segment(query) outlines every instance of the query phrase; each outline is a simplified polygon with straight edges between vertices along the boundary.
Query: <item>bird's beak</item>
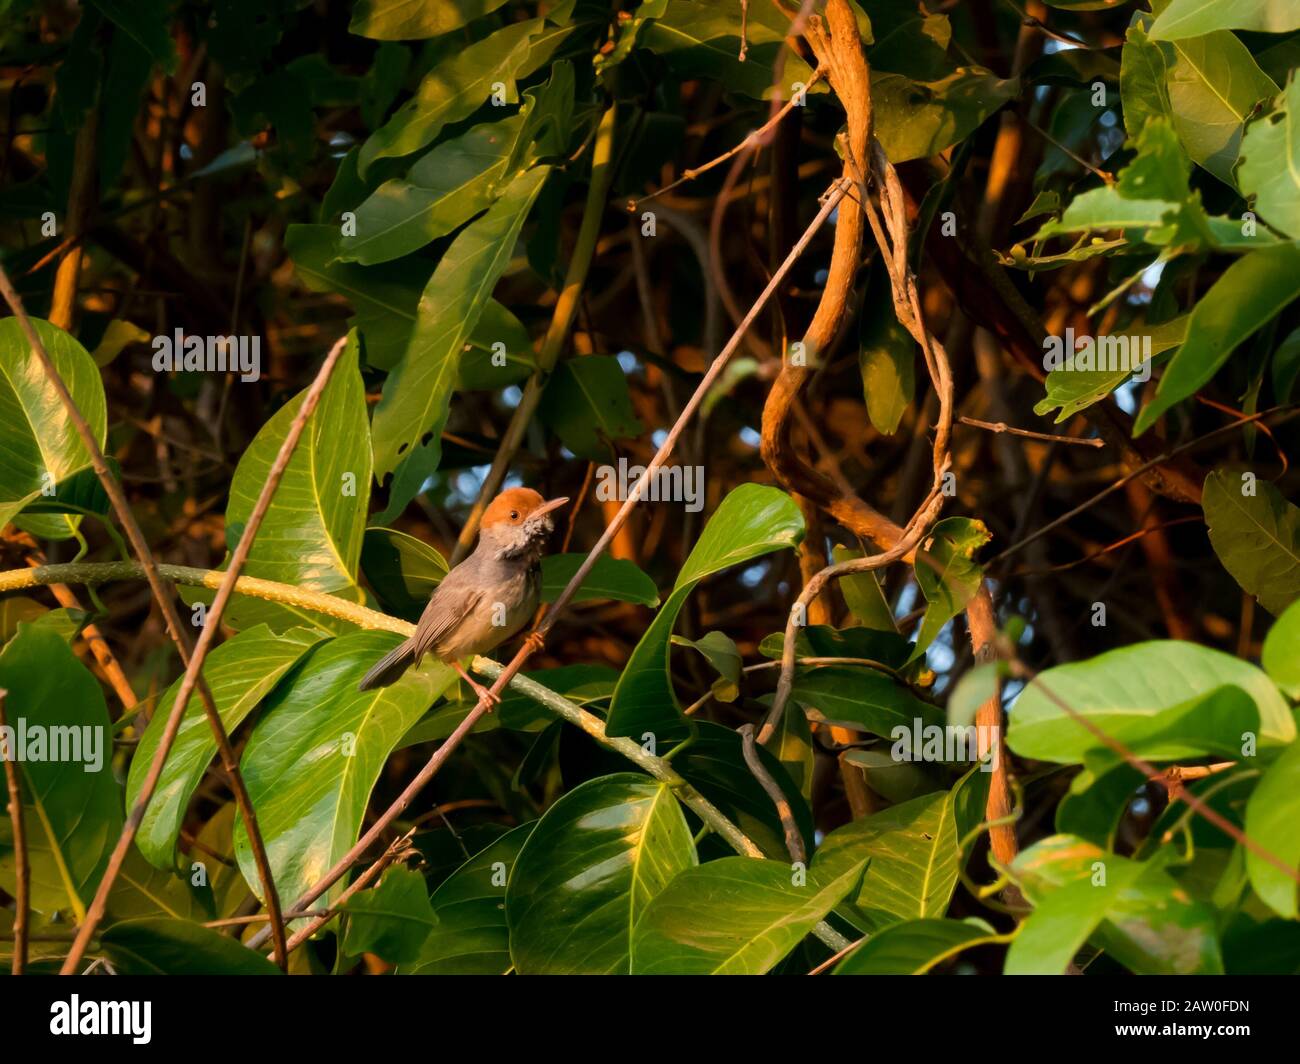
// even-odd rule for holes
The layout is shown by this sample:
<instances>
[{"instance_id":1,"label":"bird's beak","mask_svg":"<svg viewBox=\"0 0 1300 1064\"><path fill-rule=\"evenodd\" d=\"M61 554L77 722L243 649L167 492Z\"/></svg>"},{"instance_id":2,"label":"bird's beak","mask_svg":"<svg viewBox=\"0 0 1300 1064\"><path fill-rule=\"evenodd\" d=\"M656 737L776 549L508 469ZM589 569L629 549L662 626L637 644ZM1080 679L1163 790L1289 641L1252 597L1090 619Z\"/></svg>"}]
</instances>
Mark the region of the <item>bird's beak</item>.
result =
<instances>
[{"instance_id":1,"label":"bird's beak","mask_svg":"<svg viewBox=\"0 0 1300 1064\"><path fill-rule=\"evenodd\" d=\"M557 509L570 501L567 497L559 497L545 502L530 515L530 520L534 520Z\"/></svg>"}]
</instances>

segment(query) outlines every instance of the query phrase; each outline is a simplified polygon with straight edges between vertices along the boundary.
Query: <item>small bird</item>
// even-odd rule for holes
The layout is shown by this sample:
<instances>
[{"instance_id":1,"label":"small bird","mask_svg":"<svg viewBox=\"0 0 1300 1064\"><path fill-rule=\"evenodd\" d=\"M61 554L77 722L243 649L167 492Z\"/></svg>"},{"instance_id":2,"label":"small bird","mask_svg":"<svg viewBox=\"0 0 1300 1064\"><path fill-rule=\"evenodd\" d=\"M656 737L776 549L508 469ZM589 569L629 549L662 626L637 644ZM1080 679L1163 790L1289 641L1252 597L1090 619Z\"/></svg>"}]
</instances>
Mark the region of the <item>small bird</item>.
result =
<instances>
[{"instance_id":1,"label":"small bird","mask_svg":"<svg viewBox=\"0 0 1300 1064\"><path fill-rule=\"evenodd\" d=\"M377 662L359 683L361 692L391 685L428 653L453 666L481 699L486 699L490 707L500 699L474 680L460 663L462 659L493 650L523 627L537 609L541 587L540 562L548 536L553 532L552 512L569 501L566 497L547 500L530 488L511 488L499 494L485 510L475 551L447 574L432 594L413 635Z\"/></svg>"}]
</instances>

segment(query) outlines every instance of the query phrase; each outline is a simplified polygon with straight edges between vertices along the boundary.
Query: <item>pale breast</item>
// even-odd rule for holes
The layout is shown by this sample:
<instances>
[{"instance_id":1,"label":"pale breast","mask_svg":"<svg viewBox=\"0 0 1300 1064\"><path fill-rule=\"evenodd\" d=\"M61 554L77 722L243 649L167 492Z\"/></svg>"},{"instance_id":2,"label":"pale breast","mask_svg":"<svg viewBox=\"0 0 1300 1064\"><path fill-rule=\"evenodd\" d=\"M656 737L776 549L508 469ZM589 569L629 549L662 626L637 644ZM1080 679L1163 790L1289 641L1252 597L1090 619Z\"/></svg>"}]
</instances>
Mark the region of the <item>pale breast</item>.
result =
<instances>
[{"instance_id":1,"label":"pale breast","mask_svg":"<svg viewBox=\"0 0 1300 1064\"><path fill-rule=\"evenodd\" d=\"M434 653L444 661L460 660L474 655L487 653L515 634L533 617L540 599L540 567L504 567L486 584L493 588L493 594L480 602L470 615L464 617L434 646Z\"/></svg>"}]
</instances>

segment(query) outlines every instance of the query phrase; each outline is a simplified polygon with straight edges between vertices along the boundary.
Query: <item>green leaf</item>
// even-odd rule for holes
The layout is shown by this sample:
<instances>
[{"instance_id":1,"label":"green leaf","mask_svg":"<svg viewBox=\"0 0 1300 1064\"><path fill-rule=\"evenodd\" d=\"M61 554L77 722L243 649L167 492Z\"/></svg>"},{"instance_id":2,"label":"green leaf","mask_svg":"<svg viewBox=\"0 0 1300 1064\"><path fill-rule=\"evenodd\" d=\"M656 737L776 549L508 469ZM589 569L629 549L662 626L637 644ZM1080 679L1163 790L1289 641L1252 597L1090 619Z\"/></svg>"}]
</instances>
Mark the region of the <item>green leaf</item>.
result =
<instances>
[{"instance_id":1,"label":"green leaf","mask_svg":"<svg viewBox=\"0 0 1300 1064\"><path fill-rule=\"evenodd\" d=\"M983 568L973 560L974 552L991 540L992 535L982 521L966 518L946 518L936 523L922 545L924 556L919 556L916 571L917 582L926 599L927 606L912 654L913 659L919 658L945 625L962 610L978 591L983 578Z\"/></svg>"},{"instance_id":2,"label":"green leaf","mask_svg":"<svg viewBox=\"0 0 1300 1064\"><path fill-rule=\"evenodd\" d=\"M662 56L674 74L683 79L707 78L725 85L728 89L760 100L772 97L775 62L783 47L791 19L773 5L754 4L749 8L745 36L749 48L744 62L740 61L741 9L704 0L668 0L657 18L640 29L640 46ZM795 84L807 85L813 72L797 53L786 51L782 73L781 99L790 99ZM824 82L809 91L825 91Z\"/></svg>"},{"instance_id":3,"label":"green leaf","mask_svg":"<svg viewBox=\"0 0 1300 1064\"><path fill-rule=\"evenodd\" d=\"M1277 93L1277 86L1261 71L1245 46L1230 32L1218 31L1161 45L1167 65L1167 84L1172 118L1180 140L1193 160L1224 182L1235 187L1233 175L1246 119L1259 101Z\"/></svg>"},{"instance_id":4,"label":"green leaf","mask_svg":"<svg viewBox=\"0 0 1300 1064\"><path fill-rule=\"evenodd\" d=\"M793 872L789 863L729 856L682 872L651 902L632 933L632 970L633 974L765 974L784 958L862 878L863 861L848 866L819 857L806 873Z\"/></svg>"},{"instance_id":5,"label":"green leaf","mask_svg":"<svg viewBox=\"0 0 1300 1064\"><path fill-rule=\"evenodd\" d=\"M439 36L461 27L499 8L505 0L456 0L452 3L425 3L408 0L359 0L353 10L348 32L372 39L389 41L425 39Z\"/></svg>"},{"instance_id":6,"label":"green leaf","mask_svg":"<svg viewBox=\"0 0 1300 1064\"><path fill-rule=\"evenodd\" d=\"M1219 30L1243 30L1270 33L1284 33L1300 28L1300 6L1292 0L1235 0L1231 3L1224 3L1220 0L1172 0L1160 13L1151 28L1152 39L1172 40L1203 35Z\"/></svg>"},{"instance_id":7,"label":"green leaf","mask_svg":"<svg viewBox=\"0 0 1300 1064\"><path fill-rule=\"evenodd\" d=\"M1277 108L1251 123L1247 128L1242 143L1239 176L1242 193L1254 197L1254 207L1270 225L1293 237L1300 237L1300 103L1300 80L1292 75ZM1300 4L1295 8L1300 15Z\"/></svg>"},{"instance_id":8,"label":"green leaf","mask_svg":"<svg viewBox=\"0 0 1300 1064\"><path fill-rule=\"evenodd\" d=\"M943 715L935 706L916 697L905 685L886 673L867 667L829 665L796 668L791 697L803 707L811 720L887 737L899 726L911 731L914 720L926 723L940 723Z\"/></svg>"},{"instance_id":9,"label":"green leaf","mask_svg":"<svg viewBox=\"0 0 1300 1064\"><path fill-rule=\"evenodd\" d=\"M348 915L341 949L349 956L371 953L390 963L410 963L420 955L428 936L437 924L423 875L406 867L390 867L375 888L359 892L345 904L344 910Z\"/></svg>"},{"instance_id":10,"label":"green leaf","mask_svg":"<svg viewBox=\"0 0 1300 1064\"><path fill-rule=\"evenodd\" d=\"M1134 347L1140 340L1145 346L1145 337L1150 336L1151 361L1165 352L1184 343L1191 315L1183 315L1160 325L1145 327L1143 333L1125 334L1115 337L1117 369L1058 368L1050 370L1045 382L1046 396L1034 406L1034 413L1044 416L1059 408L1055 422L1059 424L1109 395L1135 373ZM1097 350L1098 360L1104 353L1109 360L1109 354Z\"/></svg>"},{"instance_id":11,"label":"green leaf","mask_svg":"<svg viewBox=\"0 0 1300 1064\"><path fill-rule=\"evenodd\" d=\"M872 423L882 434L891 435L896 431L904 413L914 399L916 343L895 315L887 276L882 268L875 271L859 321L859 365L868 413Z\"/></svg>"},{"instance_id":12,"label":"green leaf","mask_svg":"<svg viewBox=\"0 0 1300 1064\"><path fill-rule=\"evenodd\" d=\"M320 647L286 685L280 685L265 709L245 749L240 763L251 801L256 809L277 888L286 898L297 897L321 878L357 839L370 794L391 751L429 705L455 681L454 671L438 662L411 670L393 686L362 692L357 689L363 674L397 642L391 633L364 631L342 636ZM257 891L261 888L243 822L235 834L235 854L246 881Z\"/></svg>"},{"instance_id":13,"label":"green leaf","mask_svg":"<svg viewBox=\"0 0 1300 1064\"><path fill-rule=\"evenodd\" d=\"M658 591L650 577L634 563L625 559L617 559L602 555L597 560L571 601L612 600L630 602L653 607L659 604ZM542 575L542 602L554 602L587 557L583 552L544 556L541 563Z\"/></svg>"},{"instance_id":14,"label":"green leaf","mask_svg":"<svg viewBox=\"0 0 1300 1064\"><path fill-rule=\"evenodd\" d=\"M1164 411L1191 395L1211 380L1239 344L1270 320L1300 294L1300 245L1282 243L1252 251L1232 263L1193 308L1187 328L1187 338L1167 365L1154 397L1139 414L1134 429L1135 436L1145 432Z\"/></svg>"},{"instance_id":15,"label":"green leaf","mask_svg":"<svg viewBox=\"0 0 1300 1064\"><path fill-rule=\"evenodd\" d=\"M732 729L712 722L695 721L696 734L691 743L679 750L672 760L673 767L705 797L716 806L769 856L786 855L784 829L771 799L744 762L741 737ZM810 808L785 766L768 747L759 745L756 749L761 763L787 798L806 847L811 848L815 836Z\"/></svg>"},{"instance_id":16,"label":"green leaf","mask_svg":"<svg viewBox=\"0 0 1300 1064\"><path fill-rule=\"evenodd\" d=\"M1244 826L1247 836L1295 871L1300 870L1300 834L1295 827L1300 813L1300 742L1293 740L1266 771L1247 801ZM1279 915L1293 920L1298 916L1296 880L1248 847L1244 856L1251 885L1262 900Z\"/></svg>"},{"instance_id":17,"label":"green leaf","mask_svg":"<svg viewBox=\"0 0 1300 1064\"><path fill-rule=\"evenodd\" d=\"M31 503L49 495L90 465L90 458L62 403L35 357L15 317L0 319L0 453L5 457L0 466L0 529ZM100 446L104 446L106 429L105 397L98 369L82 345L64 331L38 318L31 323Z\"/></svg>"},{"instance_id":18,"label":"green leaf","mask_svg":"<svg viewBox=\"0 0 1300 1064\"><path fill-rule=\"evenodd\" d=\"M409 155L432 143L446 125L468 117L489 101L496 83L506 84L506 102L515 102L514 80L528 61L532 38L544 27L544 19L538 18L512 24L438 62L422 81L413 98L399 108L392 118L364 142L358 161L359 172L363 178L373 163L380 159Z\"/></svg>"},{"instance_id":19,"label":"green leaf","mask_svg":"<svg viewBox=\"0 0 1300 1064\"><path fill-rule=\"evenodd\" d=\"M506 914L506 890L508 877L520 851L536 824L528 823L512 829L459 866L434 892L430 900L436 921L416 962L398 969L401 974L475 975L499 975L511 970L509 929Z\"/></svg>"},{"instance_id":20,"label":"green leaf","mask_svg":"<svg viewBox=\"0 0 1300 1064\"><path fill-rule=\"evenodd\" d=\"M277 637L265 624L241 632L213 650L204 663L203 674L212 694L226 732L230 735L291 668L323 637L319 632L298 628ZM138 831L136 845L151 864L162 869L174 868L176 841L192 797L217 749L200 696L192 694L174 743ZM127 783L127 808L134 807L152 763L182 680L178 678L161 698L132 758Z\"/></svg>"},{"instance_id":21,"label":"green leaf","mask_svg":"<svg viewBox=\"0 0 1300 1064\"><path fill-rule=\"evenodd\" d=\"M977 764L949 789L930 793L846 824L827 835L818 850L818 860L860 861L871 859L860 888L848 897L848 915L868 930L875 930L902 920L940 917L946 912L957 883L962 856L960 842L982 819L990 774Z\"/></svg>"},{"instance_id":22,"label":"green leaf","mask_svg":"<svg viewBox=\"0 0 1300 1064\"><path fill-rule=\"evenodd\" d=\"M540 419L557 434L568 449L581 458L599 462L609 461L614 454L613 441L635 438L645 431L633 410L624 373L617 359L612 356L587 355L570 358L561 362L547 384L538 411Z\"/></svg>"},{"instance_id":23,"label":"green leaf","mask_svg":"<svg viewBox=\"0 0 1300 1064\"><path fill-rule=\"evenodd\" d=\"M370 487L371 459L367 437L365 393L357 362L357 342L353 335L303 432L258 532L244 568L245 574L320 592L345 595L354 601L361 595L356 580ZM279 410L260 430L241 458L232 480L226 517L228 546L234 549L305 395L305 390ZM320 628L320 616L306 609L235 596L228 617L233 627L247 627L264 621L278 630L305 623Z\"/></svg>"},{"instance_id":24,"label":"green leaf","mask_svg":"<svg viewBox=\"0 0 1300 1064\"><path fill-rule=\"evenodd\" d=\"M7 690L6 717L14 737L5 741L18 757L30 875L31 905L36 911L48 914L69 908L80 920L122 828L121 794L112 772L112 731L101 687L58 634L51 630L25 624L0 653L0 689ZM0 885L11 897L17 891L10 819L0 817Z\"/></svg>"},{"instance_id":25,"label":"green leaf","mask_svg":"<svg viewBox=\"0 0 1300 1064\"><path fill-rule=\"evenodd\" d=\"M1246 495L1247 483L1239 473L1218 469L1206 476L1202 500L1210 541L1220 561L1241 587L1256 598L1263 607L1277 616L1300 596L1300 509L1288 502L1272 483L1252 477L1249 484L1253 494Z\"/></svg>"},{"instance_id":26,"label":"green leaf","mask_svg":"<svg viewBox=\"0 0 1300 1064\"><path fill-rule=\"evenodd\" d=\"M341 236L338 241L339 259L368 265L393 260L417 250L453 230L489 206L497 198L525 118L521 113L496 123L480 123L461 136L439 144L412 167L406 179L388 179L355 209L356 236Z\"/></svg>"},{"instance_id":27,"label":"green leaf","mask_svg":"<svg viewBox=\"0 0 1300 1064\"><path fill-rule=\"evenodd\" d=\"M1270 629L1264 641L1261 662L1265 670L1278 686L1293 699L1300 699L1300 600L1287 607Z\"/></svg>"},{"instance_id":28,"label":"green leaf","mask_svg":"<svg viewBox=\"0 0 1300 1064\"><path fill-rule=\"evenodd\" d=\"M367 580L387 610L414 622L421 614L431 595L448 571L447 562L439 552L415 537L390 528L372 527L366 529L361 554L361 568Z\"/></svg>"},{"instance_id":29,"label":"green leaf","mask_svg":"<svg viewBox=\"0 0 1300 1064\"><path fill-rule=\"evenodd\" d=\"M781 548L794 547L802 536L804 525L798 506L782 491L754 484L744 484L730 492L713 514L680 571L674 589L633 652L616 688L605 730L611 736L639 736L646 731L658 732L660 741L683 736L685 720L668 676L670 638L678 615L689 594L701 580L723 570Z\"/></svg>"},{"instance_id":30,"label":"green leaf","mask_svg":"<svg viewBox=\"0 0 1300 1064\"><path fill-rule=\"evenodd\" d=\"M215 918L212 891L208 885L198 889L191 885L192 869L178 875L174 870L163 870L152 867L135 848L128 850L121 870L109 894L107 905L107 919L109 923L146 916L160 916L199 922ZM194 863L204 863L209 859L205 854L196 853Z\"/></svg>"},{"instance_id":31,"label":"green leaf","mask_svg":"<svg viewBox=\"0 0 1300 1064\"><path fill-rule=\"evenodd\" d=\"M1021 692L1009 713L1008 745L1021 756L1059 763L1082 763L1085 754L1100 747L1102 742L1059 707L1058 700L1107 734L1124 742L1141 743L1148 760L1170 760L1203 754L1203 736L1192 742L1181 740L1176 726L1168 735L1152 729L1153 720L1169 709L1193 710L1204 701L1203 712L1212 715L1225 709L1221 688L1239 688L1255 702L1262 739L1273 744L1290 742L1297 732L1290 711L1274 685L1258 668L1221 652L1194 644L1175 641L1150 641L1116 649L1082 662L1075 662L1045 670ZM1223 743L1235 739L1239 751L1242 736L1222 736ZM1163 722L1176 723L1177 714Z\"/></svg>"},{"instance_id":32,"label":"green leaf","mask_svg":"<svg viewBox=\"0 0 1300 1064\"><path fill-rule=\"evenodd\" d=\"M1059 835L1041 841L1015 858L1012 872L1035 908L1010 947L1004 970L1006 974L1062 974L1077 952L1091 939L1120 962L1138 974L1222 974L1222 962L1211 908L1194 900L1165 870L1163 861L1139 862L1107 853L1073 836Z\"/></svg>"},{"instance_id":33,"label":"green leaf","mask_svg":"<svg viewBox=\"0 0 1300 1064\"><path fill-rule=\"evenodd\" d=\"M1152 118L1173 118L1167 83L1166 61L1161 47L1149 40L1143 20L1139 20L1129 27L1121 54L1120 90L1125 129L1130 137L1136 137Z\"/></svg>"},{"instance_id":34,"label":"green leaf","mask_svg":"<svg viewBox=\"0 0 1300 1064\"><path fill-rule=\"evenodd\" d=\"M964 67L935 82L917 82L898 74L872 72L871 84L875 133L890 161L897 164L912 159L929 157L964 139L1005 103L1019 94L1019 79L1004 80L981 67Z\"/></svg>"},{"instance_id":35,"label":"green leaf","mask_svg":"<svg viewBox=\"0 0 1300 1064\"><path fill-rule=\"evenodd\" d=\"M1056 827L1059 833L1076 835L1104 849L1112 850L1123 815L1136 798L1146 781L1145 776L1126 762L1113 763L1100 774L1084 770L1071 781L1070 790L1057 808Z\"/></svg>"},{"instance_id":36,"label":"green leaf","mask_svg":"<svg viewBox=\"0 0 1300 1064\"><path fill-rule=\"evenodd\" d=\"M692 647L701 653L719 675L712 685L713 697L722 703L734 702L739 695L739 687L743 662L742 656L734 641L722 631L711 631L696 641L675 634L672 638L673 645Z\"/></svg>"},{"instance_id":37,"label":"green leaf","mask_svg":"<svg viewBox=\"0 0 1300 1064\"><path fill-rule=\"evenodd\" d=\"M428 436L435 448L445 421L462 349L490 298L491 292L509 262L520 228L550 169L539 167L520 176L483 217L470 224L454 239L429 281L421 300L419 315L403 358L387 379L373 421L375 475L381 480L395 469L408 450Z\"/></svg>"},{"instance_id":38,"label":"green leaf","mask_svg":"<svg viewBox=\"0 0 1300 1064\"><path fill-rule=\"evenodd\" d=\"M564 795L545 813L525 843L511 871L506 896L506 914L510 929L510 951L516 970L522 974L614 974L628 972L629 943L633 927L652 902L676 877L696 864L695 849L682 810L668 785L629 772L590 780Z\"/></svg>"},{"instance_id":39,"label":"green leaf","mask_svg":"<svg viewBox=\"0 0 1300 1064\"><path fill-rule=\"evenodd\" d=\"M875 572L868 571L840 577L836 583L850 612L858 623L871 629L897 633L897 623ZM832 560L837 564L862 557L863 553L836 544L832 549Z\"/></svg>"},{"instance_id":40,"label":"green leaf","mask_svg":"<svg viewBox=\"0 0 1300 1064\"><path fill-rule=\"evenodd\" d=\"M116 923L100 934L100 945L118 973L125 975L279 975L279 971L268 959L234 939L199 924L168 918L145 918Z\"/></svg>"},{"instance_id":41,"label":"green leaf","mask_svg":"<svg viewBox=\"0 0 1300 1064\"><path fill-rule=\"evenodd\" d=\"M890 926L875 934L836 966L834 975L922 975L966 949L996 941L998 935L981 921L963 921L933 918L912 920Z\"/></svg>"},{"instance_id":42,"label":"green leaf","mask_svg":"<svg viewBox=\"0 0 1300 1064\"><path fill-rule=\"evenodd\" d=\"M951 72L953 65L946 55L951 39L951 25L946 15L923 15L918 6L903 0L868 0L862 6L870 20L870 28L876 39L867 51L869 69L898 73L923 81L938 79Z\"/></svg>"}]
</instances>

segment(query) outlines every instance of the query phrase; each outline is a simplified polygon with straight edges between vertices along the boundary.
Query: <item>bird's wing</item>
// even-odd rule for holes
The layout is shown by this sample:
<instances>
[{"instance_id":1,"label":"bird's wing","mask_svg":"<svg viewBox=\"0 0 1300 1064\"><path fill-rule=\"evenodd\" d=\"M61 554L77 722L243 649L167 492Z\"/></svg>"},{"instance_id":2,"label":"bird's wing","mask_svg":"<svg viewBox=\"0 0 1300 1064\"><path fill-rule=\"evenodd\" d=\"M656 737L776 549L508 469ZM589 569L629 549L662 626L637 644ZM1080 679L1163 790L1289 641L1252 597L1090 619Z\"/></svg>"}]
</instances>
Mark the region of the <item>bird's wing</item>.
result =
<instances>
[{"instance_id":1,"label":"bird's wing","mask_svg":"<svg viewBox=\"0 0 1300 1064\"><path fill-rule=\"evenodd\" d=\"M474 610L482 598L482 593L467 576L457 577L463 567L457 567L448 574L434 591L418 623L414 639L417 660L428 652L468 614Z\"/></svg>"}]
</instances>

